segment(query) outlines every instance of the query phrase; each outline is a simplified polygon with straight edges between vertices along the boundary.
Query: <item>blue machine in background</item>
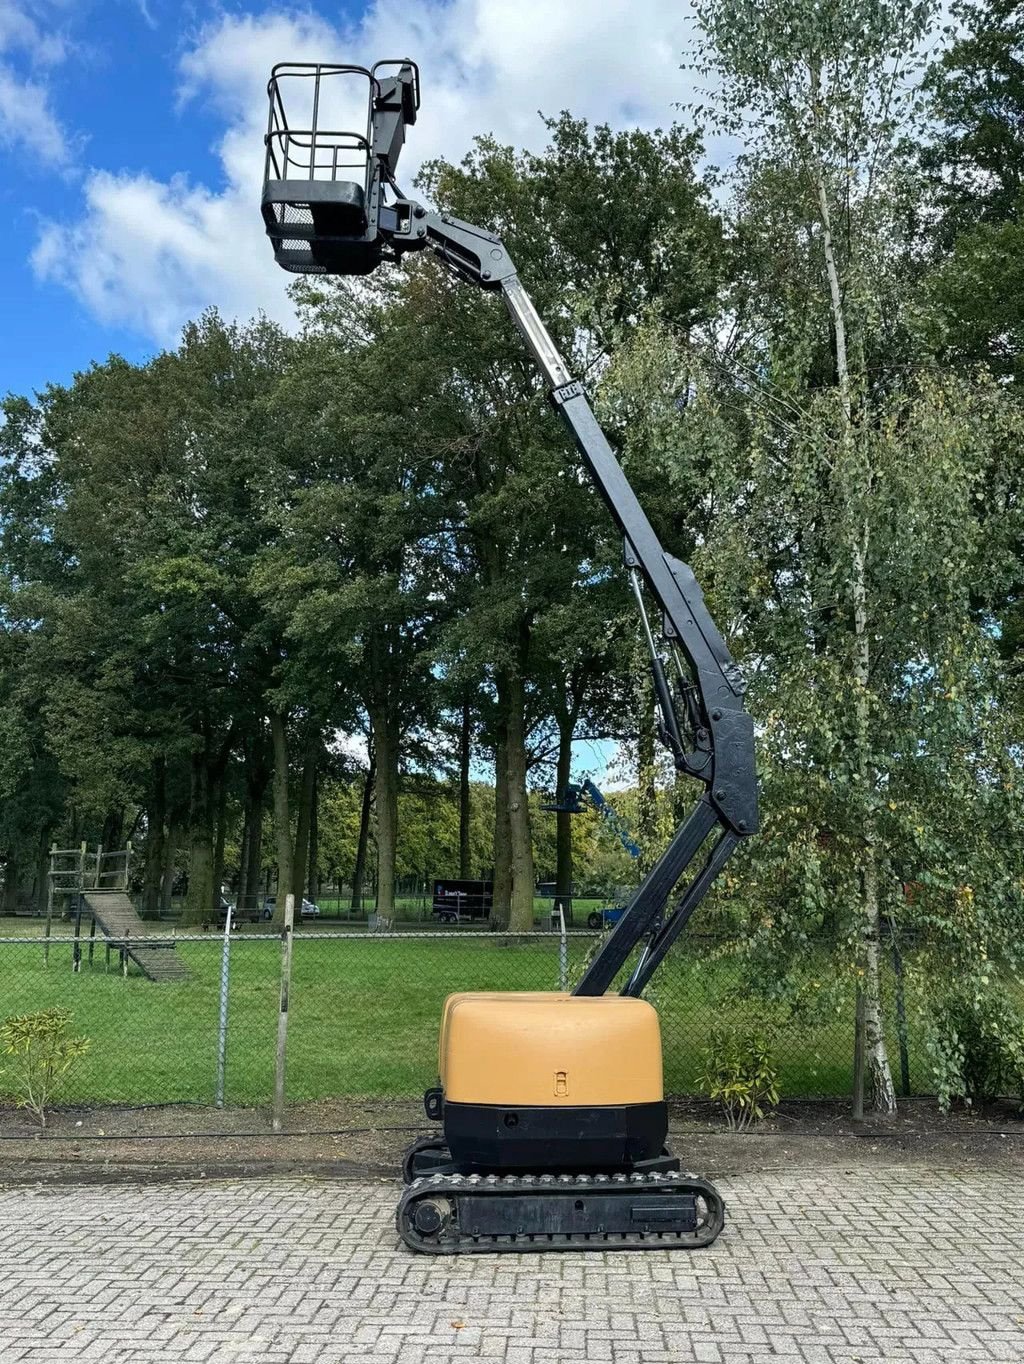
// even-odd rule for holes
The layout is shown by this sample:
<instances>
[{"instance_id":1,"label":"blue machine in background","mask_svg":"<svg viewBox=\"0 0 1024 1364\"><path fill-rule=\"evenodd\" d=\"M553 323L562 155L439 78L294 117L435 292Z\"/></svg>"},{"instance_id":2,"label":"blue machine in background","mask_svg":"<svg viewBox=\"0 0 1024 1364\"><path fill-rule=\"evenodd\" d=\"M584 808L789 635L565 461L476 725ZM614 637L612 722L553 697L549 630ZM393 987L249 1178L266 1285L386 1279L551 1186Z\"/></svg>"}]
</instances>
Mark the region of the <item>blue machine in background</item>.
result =
<instances>
[{"instance_id":1,"label":"blue machine in background","mask_svg":"<svg viewBox=\"0 0 1024 1364\"><path fill-rule=\"evenodd\" d=\"M593 781L588 779L577 785L568 785L560 799L553 803L542 805L542 809L557 813L579 814L584 813L588 805L596 811L606 826L617 838L628 854L635 860L639 858L641 850L628 825L609 803ZM592 911L588 916L588 926L596 929L610 926L616 923L625 911L626 905L620 904Z\"/></svg>"}]
</instances>

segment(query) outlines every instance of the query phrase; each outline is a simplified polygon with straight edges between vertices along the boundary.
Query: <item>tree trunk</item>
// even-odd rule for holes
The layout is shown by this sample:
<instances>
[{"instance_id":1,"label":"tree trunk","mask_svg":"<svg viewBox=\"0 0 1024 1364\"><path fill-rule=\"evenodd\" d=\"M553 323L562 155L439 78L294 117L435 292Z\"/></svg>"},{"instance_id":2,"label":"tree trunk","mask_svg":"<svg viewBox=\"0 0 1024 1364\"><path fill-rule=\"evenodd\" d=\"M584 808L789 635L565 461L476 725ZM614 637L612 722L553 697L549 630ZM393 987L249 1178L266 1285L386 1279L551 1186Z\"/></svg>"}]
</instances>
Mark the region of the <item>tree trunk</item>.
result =
<instances>
[{"instance_id":1,"label":"tree trunk","mask_svg":"<svg viewBox=\"0 0 1024 1364\"><path fill-rule=\"evenodd\" d=\"M173 902L173 889L176 876L176 857L181 838L181 823L179 817L170 817L169 824L163 850L159 910L161 917L171 914Z\"/></svg>"},{"instance_id":2,"label":"tree trunk","mask_svg":"<svg viewBox=\"0 0 1024 1364\"><path fill-rule=\"evenodd\" d=\"M227 777L225 764L218 773L216 778L214 859L213 866L214 905L219 909L220 901L223 889L225 849L227 827Z\"/></svg>"},{"instance_id":3,"label":"tree trunk","mask_svg":"<svg viewBox=\"0 0 1024 1364\"><path fill-rule=\"evenodd\" d=\"M261 799L251 810L251 823L246 856L245 900L239 899L239 907L254 911L261 910L261 885L263 818L263 807Z\"/></svg>"},{"instance_id":4,"label":"tree trunk","mask_svg":"<svg viewBox=\"0 0 1024 1364\"><path fill-rule=\"evenodd\" d=\"M493 927L504 928L508 926L510 918L512 878L511 863L511 845L508 808L509 800L506 727L503 717L498 724L498 737L495 750L495 806L493 864L493 901L490 921Z\"/></svg>"},{"instance_id":5,"label":"tree trunk","mask_svg":"<svg viewBox=\"0 0 1024 1364\"><path fill-rule=\"evenodd\" d=\"M567 924L572 922L573 844L573 815L564 809L556 812L556 862L555 909L562 907ZM566 706L557 716L559 742L556 766L556 800L564 802L571 777L572 744L575 714Z\"/></svg>"},{"instance_id":6,"label":"tree trunk","mask_svg":"<svg viewBox=\"0 0 1024 1364\"><path fill-rule=\"evenodd\" d=\"M528 802L525 708L525 695L522 671L517 668L507 678L507 726L508 823L510 844L512 880L509 920L509 931L524 932L533 931L535 878L530 817Z\"/></svg>"},{"instance_id":7,"label":"tree trunk","mask_svg":"<svg viewBox=\"0 0 1024 1364\"><path fill-rule=\"evenodd\" d=\"M19 874L19 866L13 854L9 852L6 864L2 900L2 910L5 915L10 915L15 912L17 905L17 893Z\"/></svg>"},{"instance_id":8,"label":"tree trunk","mask_svg":"<svg viewBox=\"0 0 1024 1364\"><path fill-rule=\"evenodd\" d=\"M165 826L167 815L166 804L166 759L161 755L154 759L152 766L152 779L147 812L147 829L140 916L151 921L159 918L164 864Z\"/></svg>"},{"instance_id":9,"label":"tree trunk","mask_svg":"<svg viewBox=\"0 0 1024 1364\"><path fill-rule=\"evenodd\" d=\"M820 154L817 128L820 82L820 61L809 64L815 159L812 168L822 231L822 244L835 341L837 380L843 418L841 478L852 481L843 491L844 504L853 504L849 541L854 628L853 651L858 787L862 805L863 847L860 886L862 905L860 941L865 1049L874 1111L891 1115L898 1109L883 1030L879 973L880 916L875 821L870 802L876 778L871 763L870 708L870 647L867 572L869 524L856 507L867 505L871 490L870 468L858 464L854 423L854 392L849 368L844 294L835 253L827 182Z\"/></svg>"},{"instance_id":10,"label":"tree trunk","mask_svg":"<svg viewBox=\"0 0 1024 1364\"><path fill-rule=\"evenodd\" d=\"M320 892L319 846L319 796L320 784L319 777L315 773L310 809L307 882L308 896L313 905L318 903Z\"/></svg>"},{"instance_id":11,"label":"tree trunk","mask_svg":"<svg viewBox=\"0 0 1024 1364\"><path fill-rule=\"evenodd\" d=\"M866 846L864 864L864 890L862 944L864 975L862 979L865 1055L870 1087L872 1111L891 1116L897 1112L897 1101L883 1028L880 980L880 921L876 851L873 842Z\"/></svg>"},{"instance_id":12,"label":"tree trunk","mask_svg":"<svg viewBox=\"0 0 1024 1364\"><path fill-rule=\"evenodd\" d=\"M102 852L107 853L119 851L123 848L124 822L124 807L108 811L105 817L101 837Z\"/></svg>"},{"instance_id":13,"label":"tree trunk","mask_svg":"<svg viewBox=\"0 0 1024 1364\"><path fill-rule=\"evenodd\" d=\"M854 675L857 686L854 707L858 754L858 788L862 803L863 848L861 874L861 919L860 948L864 1018L865 1057L869 1076L872 1111L884 1114L896 1114L897 1102L883 1029L879 965L880 945L880 919L875 818L870 802L876 780L870 759L871 742L869 702L870 666L866 574L866 547L868 531L866 525L852 551L852 591L854 607Z\"/></svg>"},{"instance_id":14,"label":"tree trunk","mask_svg":"<svg viewBox=\"0 0 1024 1364\"><path fill-rule=\"evenodd\" d=\"M235 898L236 912L240 912L243 908L247 897L247 884L249 853L249 849L252 831L248 813L243 802L243 817L239 851L239 865L238 878L235 890Z\"/></svg>"},{"instance_id":15,"label":"tree trunk","mask_svg":"<svg viewBox=\"0 0 1024 1364\"><path fill-rule=\"evenodd\" d=\"M393 919L398 822L397 812L399 748L397 723L384 713L373 716L376 758L375 804L376 809L377 870L376 911L378 915Z\"/></svg>"},{"instance_id":16,"label":"tree trunk","mask_svg":"<svg viewBox=\"0 0 1024 1364\"><path fill-rule=\"evenodd\" d=\"M836 348L836 364L839 392L845 420L847 439L852 425L853 403L847 349L847 333L843 292L834 246L828 188L820 151L820 139L817 128L820 93L821 59L810 62L808 67L813 125L814 160L812 164L812 172L822 231L822 245Z\"/></svg>"},{"instance_id":17,"label":"tree trunk","mask_svg":"<svg viewBox=\"0 0 1024 1364\"><path fill-rule=\"evenodd\" d=\"M469 699L463 701L461 719L459 753L459 879L470 879L472 874L471 860L470 831L471 805L470 800L470 773L472 726L472 714Z\"/></svg>"},{"instance_id":18,"label":"tree trunk","mask_svg":"<svg viewBox=\"0 0 1024 1364\"><path fill-rule=\"evenodd\" d=\"M277 855L277 892L273 923L276 928L283 928L285 919L285 897L293 883L293 849L290 822L289 799L289 768L286 717L283 713L276 711L270 715L274 760L273 779L274 819Z\"/></svg>"},{"instance_id":19,"label":"tree trunk","mask_svg":"<svg viewBox=\"0 0 1024 1364\"><path fill-rule=\"evenodd\" d=\"M265 736L262 729L253 739L244 743L244 798L243 831L240 861L237 906L240 912L258 910L261 898L260 877L262 846L263 801L269 774L266 758Z\"/></svg>"},{"instance_id":20,"label":"tree trunk","mask_svg":"<svg viewBox=\"0 0 1024 1364\"><path fill-rule=\"evenodd\" d=\"M33 908L40 912L45 910L47 903L50 859L51 829L47 824L40 829L39 835L35 877L32 889L32 898Z\"/></svg>"},{"instance_id":21,"label":"tree trunk","mask_svg":"<svg viewBox=\"0 0 1024 1364\"><path fill-rule=\"evenodd\" d=\"M181 920L183 926L196 925L210 921L215 900L214 885L214 826L215 813L211 788L209 755L206 742L203 747L193 754L191 762L191 795L189 821L190 850L188 887Z\"/></svg>"},{"instance_id":22,"label":"tree trunk","mask_svg":"<svg viewBox=\"0 0 1024 1364\"><path fill-rule=\"evenodd\" d=\"M295 900L297 916L301 915L301 908L304 892L307 866L312 808L315 787L317 762L320 746L320 734L316 733L308 739L305 752L294 845L292 887Z\"/></svg>"},{"instance_id":23,"label":"tree trunk","mask_svg":"<svg viewBox=\"0 0 1024 1364\"><path fill-rule=\"evenodd\" d=\"M371 815L376 777L376 756L372 741L369 750L369 764L364 781L361 807L360 826L352 879L351 911L356 914L362 914L362 903Z\"/></svg>"}]
</instances>

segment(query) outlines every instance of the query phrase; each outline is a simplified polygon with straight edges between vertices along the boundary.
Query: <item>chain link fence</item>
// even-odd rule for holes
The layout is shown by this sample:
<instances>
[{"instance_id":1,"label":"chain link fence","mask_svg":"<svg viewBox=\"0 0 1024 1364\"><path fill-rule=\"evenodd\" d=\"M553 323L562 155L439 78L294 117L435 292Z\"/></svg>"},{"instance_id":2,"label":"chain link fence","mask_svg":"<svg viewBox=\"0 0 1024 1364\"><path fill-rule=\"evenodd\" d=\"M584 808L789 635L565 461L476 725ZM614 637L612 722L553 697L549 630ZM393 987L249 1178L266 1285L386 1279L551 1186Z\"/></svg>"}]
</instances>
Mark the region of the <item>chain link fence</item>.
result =
<instances>
[{"instance_id":1,"label":"chain link fence","mask_svg":"<svg viewBox=\"0 0 1024 1364\"><path fill-rule=\"evenodd\" d=\"M247 925L229 935L169 933L123 939L71 937L65 924L47 940L39 924L18 936L0 938L0 1019L60 1005L72 1011L74 1032L91 1043L60 1097L63 1103L139 1105L180 1102L239 1105L266 1104L272 1095L280 992L281 938L262 925ZM602 935L590 932L512 934L477 930L410 929L370 933L362 927L329 931L303 926L295 931L287 1051L287 1100L292 1103L329 1098L411 1098L436 1081L437 1026L444 997L457 990L557 990L571 987ZM768 1026L785 1098L850 1095L852 1087L854 989L832 989L826 1002L798 1022L752 991L736 939L691 935L679 943L647 992L661 1014L667 1091L675 1096L699 1093L704 1051L717 1024ZM913 1010L902 999L901 976L888 955L884 977L885 1016L896 1087L904 1093L927 1092L930 1077Z\"/></svg>"}]
</instances>

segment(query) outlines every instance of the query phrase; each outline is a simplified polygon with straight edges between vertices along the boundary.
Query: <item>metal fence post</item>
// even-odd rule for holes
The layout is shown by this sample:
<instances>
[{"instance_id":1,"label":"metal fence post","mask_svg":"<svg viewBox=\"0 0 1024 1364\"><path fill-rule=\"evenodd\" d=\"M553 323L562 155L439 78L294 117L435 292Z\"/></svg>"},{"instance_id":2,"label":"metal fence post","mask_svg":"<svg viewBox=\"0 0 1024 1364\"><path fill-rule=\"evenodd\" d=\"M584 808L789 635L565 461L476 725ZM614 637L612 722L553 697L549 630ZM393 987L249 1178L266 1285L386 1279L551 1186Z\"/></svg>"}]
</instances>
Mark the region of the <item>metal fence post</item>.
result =
<instances>
[{"instance_id":1,"label":"metal fence post","mask_svg":"<svg viewBox=\"0 0 1024 1364\"><path fill-rule=\"evenodd\" d=\"M232 912L229 904L226 912L221 961L219 1012L216 1087L215 1102L218 1109L224 1106L225 1091L226 1049L228 1020L230 951L230 937L232 922Z\"/></svg>"}]
</instances>

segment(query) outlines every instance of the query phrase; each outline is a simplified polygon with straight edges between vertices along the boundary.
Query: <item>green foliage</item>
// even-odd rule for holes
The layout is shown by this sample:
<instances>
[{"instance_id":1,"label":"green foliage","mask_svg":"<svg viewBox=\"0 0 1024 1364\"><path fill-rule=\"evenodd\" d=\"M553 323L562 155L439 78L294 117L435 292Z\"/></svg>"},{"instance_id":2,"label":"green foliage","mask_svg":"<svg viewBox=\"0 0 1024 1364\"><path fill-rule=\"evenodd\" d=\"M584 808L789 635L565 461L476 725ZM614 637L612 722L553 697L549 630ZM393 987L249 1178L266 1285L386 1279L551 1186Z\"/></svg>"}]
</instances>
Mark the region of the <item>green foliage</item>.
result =
<instances>
[{"instance_id":1,"label":"green foliage","mask_svg":"<svg viewBox=\"0 0 1024 1364\"><path fill-rule=\"evenodd\" d=\"M1024 378L1024 272L1020 266L1024 248L1024 15L1015 0L961 1L951 7L958 31L929 72L925 83L935 132L921 154L933 206L927 239L932 267L924 280L922 322L927 342L944 358L964 366L982 363L1019 384Z\"/></svg>"},{"instance_id":2,"label":"green foliage","mask_svg":"<svg viewBox=\"0 0 1024 1364\"><path fill-rule=\"evenodd\" d=\"M1024 183L1024 15L1017 0L957 0L950 8L957 25L954 40L946 44L923 82L931 102L930 113L938 129L923 151L922 162L932 178L931 188L942 214L934 236L942 247L948 247L960 233L978 224L1012 221L1019 218L1021 188Z\"/></svg>"},{"instance_id":3,"label":"green foliage","mask_svg":"<svg viewBox=\"0 0 1024 1364\"><path fill-rule=\"evenodd\" d=\"M981 223L958 236L948 256L938 264L925 281L923 293L925 308L921 319L929 342L943 357L961 365L982 363L1018 384L1024 381L1024 223L1019 206L1012 221L1001 223Z\"/></svg>"},{"instance_id":4,"label":"green foliage","mask_svg":"<svg viewBox=\"0 0 1024 1364\"><path fill-rule=\"evenodd\" d=\"M869 928L883 911L967 973L985 958L1020 965L1024 867L1013 831L1022 821L1020 651L1024 417L1014 383L1021 375L1021 27L1010 0L955 11L967 28L936 63L925 87L936 123L931 151L919 155L916 74L931 7L916 0L698 0L703 65L714 71L718 112L744 143L725 187L700 172L700 130L614 130L562 113L537 154L480 137L463 164L428 163L421 184L440 209L499 230L574 372L583 376L666 550L691 562L749 680L759 751L764 832L735 858L707 910L742 941L738 961L751 987L837 1029L865 972L866 870L878 875ZM115 357L30 400L7 399L0 431L0 856L9 892L27 888L52 833L66 843L135 825L151 886L167 841L190 871L191 912L208 914L219 833L232 869L241 861L243 810L258 831L266 804L267 714L286 713L293 790L315 754L320 873L351 877L365 784L331 749L332 735L358 732L372 741L377 766L369 843L382 878L456 873L459 857L457 723L468 701L473 739L468 852L474 871L495 863L494 788L474 779L501 749L515 772L520 881L565 870L567 837L536 797L580 735L620 740L625 792L615 799L653 861L694 790L654 758L651 700L615 528L589 487L504 311L423 257L359 282L298 285L303 332L290 338L265 321L235 327L210 314L188 327L178 348L137 367ZM638 870L589 814L571 821L576 881L611 890ZM264 870L278 857L268 820L260 851Z\"/></svg>"},{"instance_id":5,"label":"green foliage","mask_svg":"<svg viewBox=\"0 0 1024 1364\"><path fill-rule=\"evenodd\" d=\"M825 934L834 946L833 980L846 978L856 924L865 799L877 823L886 910L940 940L959 960L973 961L979 950L1018 953L1021 900L1019 850L1004 832L1020 819L1019 685L1003 664L991 608L1015 577L1020 519L1018 448L1024 437L1024 416L995 383L929 375L895 389L864 434L873 473L869 493L862 495L835 445L835 394L810 394L780 423L773 405L748 392L741 422L737 387L659 327L640 329L609 372L607 401L623 402L644 391L647 414L627 446L627 455L649 443L687 489L687 503L717 510L693 559L717 619L735 622L734 647L749 669L751 707L757 719L764 829L729 874L737 879L746 908L750 971L785 986L812 938ZM875 780L866 793L855 761L851 718L857 700L842 527L848 516L866 517L871 528L869 587L874 623L868 738ZM902 882L921 883L912 901L904 899ZM685 420L679 420L680 389L689 391Z\"/></svg>"},{"instance_id":6,"label":"green foliage","mask_svg":"<svg viewBox=\"0 0 1024 1364\"><path fill-rule=\"evenodd\" d=\"M1015 1093L1024 1106L1024 1012L1004 988L985 975L974 988L961 982L936 1002L931 1012L927 1042L939 1102L947 1109L956 1098L976 1109L1009 1092Z\"/></svg>"},{"instance_id":7,"label":"green foliage","mask_svg":"<svg viewBox=\"0 0 1024 1364\"><path fill-rule=\"evenodd\" d=\"M45 1127L47 1108L90 1045L87 1038L70 1036L72 1013L67 1009L56 1007L8 1018L0 1025L0 1056L6 1058L0 1065L0 1071L13 1091L17 1103L34 1113L41 1127Z\"/></svg>"},{"instance_id":8,"label":"green foliage","mask_svg":"<svg viewBox=\"0 0 1024 1364\"><path fill-rule=\"evenodd\" d=\"M725 1025L712 1029L703 1056L703 1071L699 1083L710 1099L721 1107L731 1131L744 1131L763 1118L779 1101L779 1075L773 1056L771 1043L766 1033L757 1027L739 1027Z\"/></svg>"}]
</instances>

